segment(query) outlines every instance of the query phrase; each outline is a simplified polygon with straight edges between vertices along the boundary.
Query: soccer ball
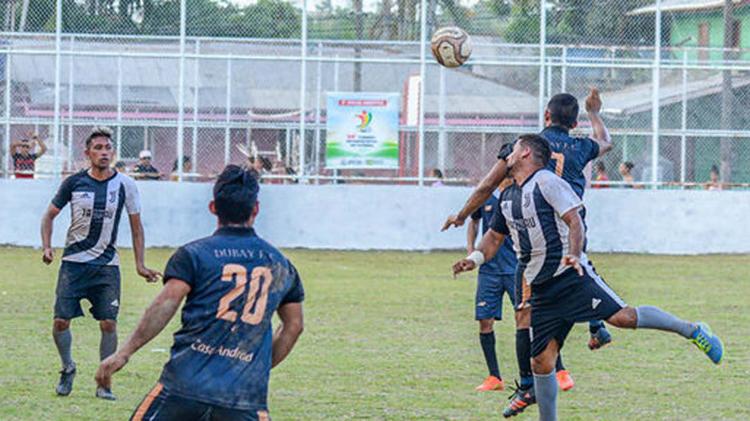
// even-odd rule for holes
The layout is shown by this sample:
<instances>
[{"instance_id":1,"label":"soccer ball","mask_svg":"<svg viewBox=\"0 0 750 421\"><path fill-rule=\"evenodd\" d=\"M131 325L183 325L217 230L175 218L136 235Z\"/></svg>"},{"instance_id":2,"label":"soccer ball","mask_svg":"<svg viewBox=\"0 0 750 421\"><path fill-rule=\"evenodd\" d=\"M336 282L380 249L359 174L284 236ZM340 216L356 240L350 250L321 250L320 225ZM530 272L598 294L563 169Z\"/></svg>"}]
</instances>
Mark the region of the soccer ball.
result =
<instances>
[{"instance_id":1,"label":"soccer ball","mask_svg":"<svg viewBox=\"0 0 750 421\"><path fill-rule=\"evenodd\" d=\"M460 66L468 60L471 54L472 50L471 40L467 32L460 28L456 27L445 27L436 31L433 35L431 41L431 48L433 55L439 64L449 68L455 68Z\"/></svg>"}]
</instances>

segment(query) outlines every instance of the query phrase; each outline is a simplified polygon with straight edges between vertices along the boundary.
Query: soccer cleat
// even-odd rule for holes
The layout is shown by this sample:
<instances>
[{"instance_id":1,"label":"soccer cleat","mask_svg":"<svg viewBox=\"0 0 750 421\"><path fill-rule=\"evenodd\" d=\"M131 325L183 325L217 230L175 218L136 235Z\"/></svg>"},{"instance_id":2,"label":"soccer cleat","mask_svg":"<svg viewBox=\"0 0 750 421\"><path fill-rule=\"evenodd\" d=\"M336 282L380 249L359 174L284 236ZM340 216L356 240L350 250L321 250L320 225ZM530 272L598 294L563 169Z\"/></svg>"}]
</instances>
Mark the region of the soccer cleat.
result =
<instances>
[{"instance_id":1,"label":"soccer cleat","mask_svg":"<svg viewBox=\"0 0 750 421\"><path fill-rule=\"evenodd\" d=\"M505 387L503 380L500 378L490 375L484 380L482 384L481 384L474 389L477 391L504 391Z\"/></svg>"},{"instance_id":2,"label":"soccer cleat","mask_svg":"<svg viewBox=\"0 0 750 421\"><path fill-rule=\"evenodd\" d=\"M111 389L101 387L97 387L95 396L98 398L106 400L111 400L113 401L117 399L116 396L112 393Z\"/></svg>"},{"instance_id":3,"label":"soccer cleat","mask_svg":"<svg viewBox=\"0 0 750 421\"><path fill-rule=\"evenodd\" d=\"M536 399L533 386L523 389L522 390L516 381L516 387L513 394L509 398L510 401L502 414L504 418L515 416L523 412L527 407L536 403Z\"/></svg>"},{"instance_id":4,"label":"soccer cleat","mask_svg":"<svg viewBox=\"0 0 750 421\"><path fill-rule=\"evenodd\" d=\"M599 349L612 342L612 338L611 335L603 324L595 333L591 333L591 336L588 345L589 349L593 351Z\"/></svg>"},{"instance_id":5,"label":"soccer cleat","mask_svg":"<svg viewBox=\"0 0 750 421\"><path fill-rule=\"evenodd\" d=\"M73 386L73 381L75 377L76 373L76 368L73 364L72 368L60 370L60 374L61 374L59 383L56 388L57 395L62 396L67 396L71 393Z\"/></svg>"},{"instance_id":6,"label":"soccer cleat","mask_svg":"<svg viewBox=\"0 0 750 421\"><path fill-rule=\"evenodd\" d=\"M570 373L566 370L561 370L556 373L556 377L560 388L563 391L568 391L574 387L575 383Z\"/></svg>"},{"instance_id":7,"label":"soccer cleat","mask_svg":"<svg viewBox=\"0 0 750 421\"><path fill-rule=\"evenodd\" d=\"M709 326L702 322L696 322L697 327L695 331L693 332L691 341L702 351L709 357L714 364L719 364L723 356L723 344L720 338L713 334Z\"/></svg>"}]
</instances>

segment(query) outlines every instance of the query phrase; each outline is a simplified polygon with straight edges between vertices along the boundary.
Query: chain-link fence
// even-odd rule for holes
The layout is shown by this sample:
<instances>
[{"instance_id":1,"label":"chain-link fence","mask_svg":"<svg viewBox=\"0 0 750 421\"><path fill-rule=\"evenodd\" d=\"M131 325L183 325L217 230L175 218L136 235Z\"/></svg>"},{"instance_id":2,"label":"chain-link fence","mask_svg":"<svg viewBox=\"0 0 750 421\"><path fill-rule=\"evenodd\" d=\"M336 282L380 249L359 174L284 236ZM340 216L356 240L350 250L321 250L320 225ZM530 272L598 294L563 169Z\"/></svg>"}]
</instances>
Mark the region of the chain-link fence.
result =
<instances>
[{"instance_id":1,"label":"chain-link fence","mask_svg":"<svg viewBox=\"0 0 750 421\"><path fill-rule=\"evenodd\" d=\"M297 0L219 1L6 0L0 7L0 137L2 141L2 172L5 177L57 177L86 167L82 141L93 126L113 127L119 165L131 173L148 158L163 179L210 180L228 163L254 165L269 182L470 184L476 182L494 163L499 146L521 134L543 129L546 100L558 92L571 92L582 101L591 86L600 87L604 102L602 114L615 142L615 149L597 161L592 178L597 185L739 187L750 181L750 137L746 110L750 99L750 6L743 1L684 0L390 0L345 2ZM392 129L395 137L388 165L332 164L334 110L328 107L329 96L337 94L389 94L399 102ZM435 29L449 25L460 26L472 35L473 53L470 62L455 71L438 66L429 54L429 37ZM575 134L591 133L586 113L582 112Z\"/></svg>"}]
</instances>

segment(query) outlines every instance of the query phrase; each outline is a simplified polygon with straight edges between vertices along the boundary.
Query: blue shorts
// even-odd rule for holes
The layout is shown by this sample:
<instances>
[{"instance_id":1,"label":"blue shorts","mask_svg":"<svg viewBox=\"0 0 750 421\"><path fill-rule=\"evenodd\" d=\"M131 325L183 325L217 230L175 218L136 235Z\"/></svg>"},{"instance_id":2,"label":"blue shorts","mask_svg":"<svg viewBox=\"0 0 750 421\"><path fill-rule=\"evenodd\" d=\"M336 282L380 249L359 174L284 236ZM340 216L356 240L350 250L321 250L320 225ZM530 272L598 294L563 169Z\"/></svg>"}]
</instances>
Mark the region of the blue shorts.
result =
<instances>
[{"instance_id":1,"label":"blue shorts","mask_svg":"<svg viewBox=\"0 0 750 421\"><path fill-rule=\"evenodd\" d=\"M501 275L489 274L480 272L478 276L477 287L475 299L475 320L485 320L489 319L502 320L502 307L503 295L507 292L511 303L515 303L513 275Z\"/></svg>"},{"instance_id":2,"label":"blue shorts","mask_svg":"<svg viewBox=\"0 0 750 421\"><path fill-rule=\"evenodd\" d=\"M593 320L606 320L626 306L625 302L613 291L609 287L594 270L590 263L584 260L582 264L584 271L584 276L579 276L574 269L568 269L560 275L549 280L539 285L532 285L530 289L531 321L531 356L535 357L545 350L551 340L555 338L561 350L568 334L575 323Z\"/></svg>"},{"instance_id":3,"label":"blue shorts","mask_svg":"<svg viewBox=\"0 0 750 421\"><path fill-rule=\"evenodd\" d=\"M266 410L242 410L226 408L181 397L169 393L159 382L146 396L141 402L131 417L130 421L139 421L143 420L156 421L267 421L271 418Z\"/></svg>"},{"instance_id":4,"label":"blue shorts","mask_svg":"<svg viewBox=\"0 0 750 421\"><path fill-rule=\"evenodd\" d=\"M85 297L92 305L90 311L96 320L117 320L119 310L120 292L120 272L118 266L95 265L82 263L63 261L60 268L56 290L56 299L54 307L54 318L59 319L70 320L84 315L80 302Z\"/></svg>"}]
</instances>

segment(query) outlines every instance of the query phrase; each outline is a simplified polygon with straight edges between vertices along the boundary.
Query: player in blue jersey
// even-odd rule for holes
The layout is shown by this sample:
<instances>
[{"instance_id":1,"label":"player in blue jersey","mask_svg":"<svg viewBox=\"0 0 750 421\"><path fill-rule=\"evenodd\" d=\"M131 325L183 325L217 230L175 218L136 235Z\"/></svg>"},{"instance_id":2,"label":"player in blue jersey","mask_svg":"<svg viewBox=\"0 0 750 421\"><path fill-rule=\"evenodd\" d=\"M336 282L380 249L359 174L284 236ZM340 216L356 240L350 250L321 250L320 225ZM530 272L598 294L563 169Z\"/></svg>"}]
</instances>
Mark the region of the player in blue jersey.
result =
<instances>
[{"instance_id":1,"label":"player in blue jersey","mask_svg":"<svg viewBox=\"0 0 750 421\"><path fill-rule=\"evenodd\" d=\"M51 264L54 259L54 251L51 245L53 221L66 205L70 204L71 218L57 284L54 311L53 338L62 361L61 377L56 389L57 395L66 396L71 393L76 372L76 365L72 358L72 336L70 330L70 320L84 315L80 302L84 297L92 304L91 311L94 318L99 321L101 336L99 351L102 361L117 349L116 321L120 304L120 282L119 259L116 248L117 232L123 209L127 212L130 224L137 273L150 282L156 281L161 274L147 268L144 263L144 235L140 215L140 200L134 180L125 175L114 171L111 167L114 155L110 129L97 127L85 140L85 154L90 162L90 168L70 176L64 180L42 219L41 231L44 263ZM96 397L111 400L116 398L109 389L97 388Z\"/></svg>"},{"instance_id":2,"label":"player in blue jersey","mask_svg":"<svg viewBox=\"0 0 750 421\"><path fill-rule=\"evenodd\" d=\"M541 133L550 143L553 158L548 162L548 168L564 178L582 199L585 186L584 168L588 163L610 151L613 146L609 134L603 121L599 115L602 104L598 90L593 88L586 100L585 105L594 132L590 138L581 138L571 137L569 131L577 126L579 108L577 100L571 94L557 94L549 100L545 114L545 130ZM524 291L519 278L516 284L517 303L521 306L516 308L516 350L521 381L520 387L511 398L504 415L511 416L521 411L528 405L533 403L533 378L530 365L530 309L521 299ZM475 190L459 213L448 218L443 227L443 231L452 226L460 226L492 193L496 187L507 175L506 159L512 149L512 144L507 144L501 150L496 164ZM611 341L611 337L601 321L590 321L590 338L588 346L593 350L605 345ZM572 385L572 380L566 371L559 380L561 385L569 389Z\"/></svg>"},{"instance_id":3,"label":"player in blue jersey","mask_svg":"<svg viewBox=\"0 0 750 421\"><path fill-rule=\"evenodd\" d=\"M476 250L453 266L454 274L473 269L495 256L508 235L512 237L519 263L517 273L529 295L528 299L533 310L531 314L532 342L532 364L536 400L539 404L540 421L553 421L557 419L557 380L555 374L555 361L574 323L595 319L602 319L619 328L641 328L662 330L676 333L691 341L717 365L723 357L723 345L706 324L686 322L656 307L648 306L631 307L626 305L591 267L583 250L585 231L580 213L582 201L568 183L545 168L551 157L549 142L537 135L520 136L507 160L515 184L502 193L491 223L491 229L485 234Z\"/></svg>"},{"instance_id":4,"label":"player in blue jersey","mask_svg":"<svg viewBox=\"0 0 750 421\"><path fill-rule=\"evenodd\" d=\"M181 329L175 334L170 358L164 367L159 381L136 409L131 420L223 421L269 420L267 404L268 383L271 368L282 362L291 351L303 328L302 304L304 292L300 278L294 266L282 253L257 235L252 227L260 209L257 200L259 185L255 173L230 164L218 177L209 208L218 217L218 228L213 235L190 243L178 249L170 259L164 273L165 287L144 313L135 331L117 352L101 364L96 376L97 382L104 387L110 387L112 374L123 368L133 354L161 332L184 300ZM278 314L281 324L273 333L271 322L274 311Z\"/></svg>"}]
</instances>

